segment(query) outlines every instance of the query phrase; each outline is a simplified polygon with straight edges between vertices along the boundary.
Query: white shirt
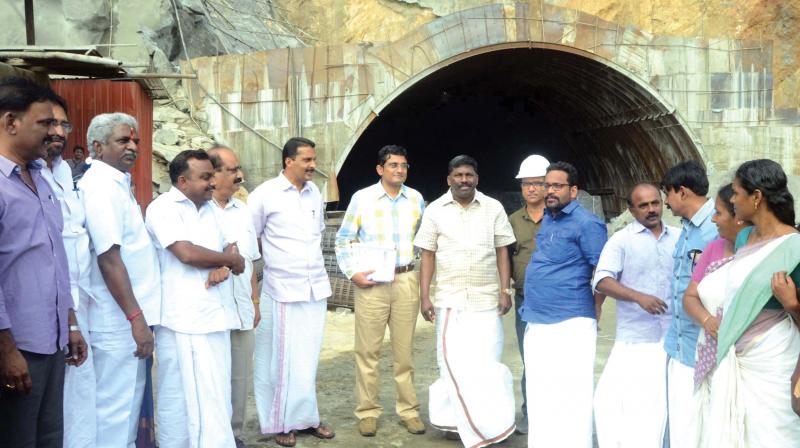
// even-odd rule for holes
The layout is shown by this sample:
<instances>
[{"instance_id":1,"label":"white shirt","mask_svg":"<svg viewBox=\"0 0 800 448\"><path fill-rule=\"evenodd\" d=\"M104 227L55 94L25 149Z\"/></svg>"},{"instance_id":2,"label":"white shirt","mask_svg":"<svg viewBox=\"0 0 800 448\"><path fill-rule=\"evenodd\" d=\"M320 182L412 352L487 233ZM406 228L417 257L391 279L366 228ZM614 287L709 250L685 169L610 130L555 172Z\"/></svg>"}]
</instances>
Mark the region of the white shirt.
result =
<instances>
[{"instance_id":1,"label":"white shirt","mask_svg":"<svg viewBox=\"0 0 800 448\"><path fill-rule=\"evenodd\" d=\"M223 232L221 216L209 200L200 209L179 190L173 186L168 192L158 197L149 205L146 218L146 226L156 246L162 274L162 318L161 325L177 332L191 334L202 334L240 328L229 280L209 288L204 287L212 269L195 267L181 262L168 248L175 242L186 241L213 251L222 252L227 242Z\"/></svg>"},{"instance_id":2,"label":"white shirt","mask_svg":"<svg viewBox=\"0 0 800 448\"><path fill-rule=\"evenodd\" d=\"M260 257L258 249L257 239L250 212L245 203L238 199L231 197L223 210L214 204L222 218L223 232L232 242L236 242L240 255L245 259L245 269L242 274L234 276L227 286L233 290L229 293L234 297L236 310L239 321L239 330L248 330L253 329L255 314L255 309L252 299L252 287L251 280L253 273L253 262Z\"/></svg>"},{"instance_id":3,"label":"white shirt","mask_svg":"<svg viewBox=\"0 0 800 448\"><path fill-rule=\"evenodd\" d=\"M86 294L90 294L90 271L91 267L90 240L85 227L86 223L82 192L73 184L70 166L58 156L53 159L53 169L48 168L46 162L42 159L43 167L41 173L52 189L60 203L64 224L62 231L62 237L66 252L69 267L71 294L76 309L87 304L80 303L80 289Z\"/></svg>"},{"instance_id":4,"label":"white shirt","mask_svg":"<svg viewBox=\"0 0 800 448\"><path fill-rule=\"evenodd\" d=\"M603 278L610 277L615 279L625 286L641 293L652 295L662 300L669 306L671 294L671 278L674 260L672 255L681 230L661 222L664 229L658 238L648 229L637 221L633 221L612 235L602 250L596 269L592 284L594 289ZM616 340L627 342L659 342L668 330L672 316L671 307L662 315L649 314L637 304L631 301L617 300L617 321Z\"/></svg>"},{"instance_id":5,"label":"white shirt","mask_svg":"<svg viewBox=\"0 0 800 448\"><path fill-rule=\"evenodd\" d=\"M127 271L134 295L149 325L158 325L161 320L161 277L155 249L145 228L141 210L131 190L131 175L118 170L99 160L95 159L78 184L84 195L84 204L86 215L86 226L92 243L91 284L92 300L89 305L89 326L91 331L112 331L129 330L130 326L124 313L110 293L97 263L97 256L106 252L114 245L120 246L120 254Z\"/></svg>"},{"instance_id":6,"label":"white shirt","mask_svg":"<svg viewBox=\"0 0 800 448\"><path fill-rule=\"evenodd\" d=\"M321 238L324 230L323 201L318 188L310 181L305 183L302 191L298 191L282 172L278 176L263 183L249 195L248 206L251 210L254 227L262 243L262 254L265 261L263 283L263 291L275 300L281 302L317 301L329 297L332 293L321 249Z\"/></svg>"}]
</instances>

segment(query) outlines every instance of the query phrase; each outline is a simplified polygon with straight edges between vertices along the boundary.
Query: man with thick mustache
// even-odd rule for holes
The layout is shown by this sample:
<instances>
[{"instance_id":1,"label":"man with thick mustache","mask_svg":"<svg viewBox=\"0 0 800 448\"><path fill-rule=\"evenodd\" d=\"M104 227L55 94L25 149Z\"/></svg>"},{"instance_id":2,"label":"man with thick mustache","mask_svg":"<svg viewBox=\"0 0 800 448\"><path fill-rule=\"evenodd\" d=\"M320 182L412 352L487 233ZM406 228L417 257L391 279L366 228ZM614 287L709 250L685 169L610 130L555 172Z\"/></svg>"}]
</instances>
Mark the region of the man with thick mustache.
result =
<instances>
[{"instance_id":1,"label":"man with thick mustache","mask_svg":"<svg viewBox=\"0 0 800 448\"><path fill-rule=\"evenodd\" d=\"M449 190L426 209L413 244L422 249L420 281L420 310L425 320L436 323L437 355L440 378L430 386L429 411L431 425L453 437L459 436L464 446L485 446L503 441L515 430L513 382L509 369L500 362L503 346L503 329L501 318L512 307L510 281L511 269L508 248L515 241L512 229L501 203L475 190L479 180L477 162L470 156L458 155L449 162L447 181ZM431 300L431 284L435 271L436 277L435 305Z\"/></svg>"},{"instance_id":2,"label":"man with thick mustache","mask_svg":"<svg viewBox=\"0 0 800 448\"><path fill-rule=\"evenodd\" d=\"M0 445L11 448L34 447L61 447L63 443L63 402L65 365L80 365L86 358L86 346L74 314L67 258L61 236L63 222L59 203L50 187L41 174L46 147L62 124L53 116L53 104L64 102L50 90L24 78L11 77L0 80Z\"/></svg>"},{"instance_id":3,"label":"man with thick mustache","mask_svg":"<svg viewBox=\"0 0 800 448\"><path fill-rule=\"evenodd\" d=\"M593 373L599 312L603 297L592 293L591 277L607 238L606 226L602 220L578 204L577 170L567 162L556 162L547 167L544 186L546 193L545 204L547 211L536 239L536 249L526 270L525 287L525 301L519 313L528 324L524 340L524 353L528 395L531 399L528 408L529 424L528 445L532 447L592 447L592 417Z\"/></svg>"},{"instance_id":4,"label":"man with thick mustache","mask_svg":"<svg viewBox=\"0 0 800 448\"><path fill-rule=\"evenodd\" d=\"M156 418L158 446L162 448L207 447L236 447L231 424L231 352L229 330L239 328L240 323L229 281L229 273L239 275L244 271L245 263L232 236L227 234L218 209L211 201L215 185L214 170L207 153L200 150L184 150L169 163L169 173L173 188L150 203L145 223L157 249L162 276L161 284L163 301L161 325L156 331L158 349L157 384L158 397Z\"/></svg>"},{"instance_id":5,"label":"man with thick mustache","mask_svg":"<svg viewBox=\"0 0 800 448\"><path fill-rule=\"evenodd\" d=\"M265 264L260 305L263 322L256 330L255 369L255 398L262 434L275 434L276 444L283 446L295 446L297 431L323 439L334 438L334 431L320 421L316 392L316 376L324 331L327 303L331 290L321 249L321 240L324 229L324 204L319 190L312 181L316 166L316 153L314 141L294 136L285 143L282 153L283 170L278 176L263 183L250 194L248 201Z\"/></svg>"},{"instance_id":6,"label":"man with thick mustache","mask_svg":"<svg viewBox=\"0 0 800 448\"><path fill-rule=\"evenodd\" d=\"M146 375L146 359L152 355L154 348L154 337L149 325L159 325L161 317L161 278L155 250L145 228L141 210L131 191L131 170L137 158L139 141L137 120L133 117L119 112L94 116L86 133L93 160L91 167L78 183L78 189L83 193L87 228L92 243L90 287L91 298L88 302L89 331L96 379L97 427L96 446L130 446L135 442L140 408L143 397Z\"/></svg>"},{"instance_id":7,"label":"man with thick mustache","mask_svg":"<svg viewBox=\"0 0 800 448\"><path fill-rule=\"evenodd\" d=\"M71 294L73 298L78 326L84 330L84 339L89 343L88 307L90 296L90 272L91 260L89 236L85 227L86 223L83 201L83 194L73 183L70 166L62 157L72 126L67 117L67 103L61 98L56 96L53 105L53 114L57 123L54 134L49 138L42 175L51 187L60 204L64 222L62 233L69 269ZM70 366L66 368L64 391L64 447L89 448L96 446L96 403L95 396L96 382L92 352L89 347L87 360L79 366Z\"/></svg>"},{"instance_id":8,"label":"man with thick mustache","mask_svg":"<svg viewBox=\"0 0 800 448\"><path fill-rule=\"evenodd\" d=\"M615 342L596 389L594 404L597 436L600 447L643 448L661 448L667 416L666 392L666 372L667 356L662 347L672 314L668 303L671 291L672 255L680 231L676 228L662 222L663 203L659 188L650 183L639 183L632 188L626 200L630 211L635 220L615 233L604 247L597 265L593 281L594 289L617 300L617 322Z\"/></svg>"},{"instance_id":9,"label":"man with thick mustache","mask_svg":"<svg viewBox=\"0 0 800 448\"><path fill-rule=\"evenodd\" d=\"M257 279L252 263L260 257L256 235L249 209L245 203L233 196L244 180L239 159L231 148L218 144L207 151L215 171L215 187L212 194L212 202L218 209L226 234L231 236L237 243L237 248L245 260L245 269L242 274L234 277L227 287L234 298L239 321L239 327L231 329L231 380L232 414L231 425L233 430L237 448L245 447L241 438L245 429L247 402L253 384L253 357L255 337L254 329L260 323L260 292L257 287Z\"/></svg>"}]
</instances>

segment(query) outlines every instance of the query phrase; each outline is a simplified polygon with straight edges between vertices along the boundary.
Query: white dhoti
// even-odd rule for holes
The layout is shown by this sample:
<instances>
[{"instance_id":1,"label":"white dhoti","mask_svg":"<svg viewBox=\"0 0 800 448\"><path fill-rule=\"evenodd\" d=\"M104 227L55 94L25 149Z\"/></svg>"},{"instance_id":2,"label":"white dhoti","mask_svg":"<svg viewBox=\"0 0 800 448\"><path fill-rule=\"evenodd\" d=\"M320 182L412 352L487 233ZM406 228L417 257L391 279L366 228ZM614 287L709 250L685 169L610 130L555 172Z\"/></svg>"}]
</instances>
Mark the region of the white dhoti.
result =
<instances>
[{"instance_id":1,"label":"white dhoti","mask_svg":"<svg viewBox=\"0 0 800 448\"><path fill-rule=\"evenodd\" d=\"M256 406L262 434L285 433L319 426L320 422L316 393L316 376L324 331L327 307L327 300L308 302L278 302L264 292L260 305L262 320L256 331L254 374L254 387Z\"/></svg>"},{"instance_id":2,"label":"white dhoti","mask_svg":"<svg viewBox=\"0 0 800 448\"><path fill-rule=\"evenodd\" d=\"M482 447L505 440L515 429L514 418L515 410L512 375L507 367L500 362L503 346L503 327L496 310L468 312L447 308L440 308L436 310L437 356L440 378L429 387L429 412L431 425L441 430L458 433L464 445L468 447Z\"/></svg>"},{"instance_id":3,"label":"white dhoti","mask_svg":"<svg viewBox=\"0 0 800 448\"><path fill-rule=\"evenodd\" d=\"M81 297L79 301L81 305L75 311L76 319L88 347L88 357L81 366L67 366L65 372L63 413L64 435L64 448L95 448L97 441L97 429L96 392L97 385L96 381L94 361L88 322L88 297L81 292Z\"/></svg>"},{"instance_id":4,"label":"white dhoti","mask_svg":"<svg viewBox=\"0 0 800 448\"><path fill-rule=\"evenodd\" d=\"M524 354L526 369L529 426L528 446L532 448L562 447L567 448L592 448L592 429L593 375L596 345L597 327L595 319L579 317L552 324L528 324L524 340Z\"/></svg>"},{"instance_id":5,"label":"white dhoti","mask_svg":"<svg viewBox=\"0 0 800 448\"><path fill-rule=\"evenodd\" d=\"M646 343L637 343L618 341L614 345L597 385L594 398L594 409L597 438L600 448L612 447L619 448L661 448L666 427L667 409L666 370L667 358L662 342Z\"/></svg>"},{"instance_id":6,"label":"white dhoti","mask_svg":"<svg viewBox=\"0 0 800 448\"><path fill-rule=\"evenodd\" d=\"M175 332L165 327L159 327L156 332L156 347L157 395L156 410L157 440L160 448L218 448L235 446L234 438L230 423L231 415L230 338L228 330L204 334L188 334Z\"/></svg>"},{"instance_id":7,"label":"white dhoti","mask_svg":"<svg viewBox=\"0 0 800 448\"><path fill-rule=\"evenodd\" d=\"M145 383L146 362L137 358L132 354L136 351L136 345L129 328L122 331L110 332L90 332L90 338L93 352L96 383L97 441L95 445L99 448L133 448L135 444Z\"/></svg>"},{"instance_id":8,"label":"white dhoti","mask_svg":"<svg viewBox=\"0 0 800 448\"><path fill-rule=\"evenodd\" d=\"M682 448L694 446L692 440L695 433L695 423L694 386L694 368L683 364L674 358L670 358L668 362L667 375L669 429L670 447Z\"/></svg>"}]
</instances>

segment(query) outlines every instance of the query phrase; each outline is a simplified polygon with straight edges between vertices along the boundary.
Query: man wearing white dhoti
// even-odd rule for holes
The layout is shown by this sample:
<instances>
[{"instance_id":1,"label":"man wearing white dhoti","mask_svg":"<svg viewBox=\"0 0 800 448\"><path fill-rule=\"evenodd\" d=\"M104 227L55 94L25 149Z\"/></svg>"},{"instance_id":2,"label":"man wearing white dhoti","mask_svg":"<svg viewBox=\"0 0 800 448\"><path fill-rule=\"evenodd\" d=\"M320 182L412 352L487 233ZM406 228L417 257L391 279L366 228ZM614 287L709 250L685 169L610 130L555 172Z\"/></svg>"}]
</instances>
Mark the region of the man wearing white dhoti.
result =
<instances>
[{"instance_id":1,"label":"man wearing white dhoti","mask_svg":"<svg viewBox=\"0 0 800 448\"><path fill-rule=\"evenodd\" d=\"M420 311L427 321L436 323L437 355L440 377L429 389L429 410L431 426L448 433L456 433L466 447L483 447L502 441L514 432L515 411L512 376L508 368L500 362L503 345L503 332L501 318L512 307L510 281L511 270L507 247L515 242L513 231L502 206L498 201L476 191L478 180L477 162L470 156L460 155L449 161L447 181L450 189L426 208L414 245L422 249L420 284ZM435 272L436 278L434 301L431 301L431 284Z\"/></svg>"},{"instance_id":2,"label":"man wearing white dhoti","mask_svg":"<svg viewBox=\"0 0 800 448\"><path fill-rule=\"evenodd\" d=\"M170 162L169 171L172 188L151 203L147 211L146 226L156 246L162 274L163 308L161 327L156 330L157 358L157 396L156 410L157 440L160 448L184 447L199 448L236 447L231 426L231 359L229 330L240 326L228 278L230 273L242 274L245 260L239 254L234 241L226 235L220 214L210 201L214 185L214 171L208 155L204 151L188 150L180 153Z\"/></svg>"},{"instance_id":3,"label":"man wearing white dhoti","mask_svg":"<svg viewBox=\"0 0 800 448\"><path fill-rule=\"evenodd\" d=\"M88 302L90 287L90 273L91 259L88 234L85 228L85 217L82 192L73 185L70 166L62 157L68 135L73 130L67 116L66 103L53 103L53 114L56 121L55 134L51 137L41 174L48 183L61 206L64 223L62 235L69 268L70 286L78 327L83 330L84 338L89 345L90 339L88 321ZM89 346L87 360L79 366L68 365L65 372L64 391L64 446L68 448L94 447L96 438L95 375L91 349Z\"/></svg>"},{"instance_id":4,"label":"man wearing white dhoti","mask_svg":"<svg viewBox=\"0 0 800 448\"><path fill-rule=\"evenodd\" d=\"M245 270L241 275L235 276L229 284L235 303L240 326L231 330L231 364L232 426L237 448L244 448L244 443L241 438L245 429L247 402L253 383L253 357L255 338L255 329L260 320L260 311L258 307L260 294L257 288L257 278L252 263L260 257L255 230L253 226L250 212L245 203L233 196L243 181L243 175L238 157L230 147L216 146L207 151L215 171L215 186L212 196L213 204L219 208L225 232L237 243L237 249L245 260Z\"/></svg>"},{"instance_id":5,"label":"man wearing white dhoti","mask_svg":"<svg viewBox=\"0 0 800 448\"><path fill-rule=\"evenodd\" d=\"M297 431L324 439L334 438L333 430L320 422L316 393L316 376L324 329L327 302L331 289L321 250L321 239L324 228L324 206L320 192L312 181L316 165L315 143L307 139L296 137L288 140L283 149L283 170L278 176L263 183L250 194L248 203L264 261L262 296L260 304L262 321L256 331L254 386L257 411L262 433L275 435L275 442L282 446L295 446Z\"/></svg>"},{"instance_id":6,"label":"man wearing white dhoti","mask_svg":"<svg viewBox=\"0 0 800 448\"><path fill-rule=\"evenodd\" d=\"M87 132L87 141L94 160L77 186L83 195L86 217L86 226L92 243L90 288L92 296L88 302L89 341L92 349L96 382L97 433L96 447L134 447L146 377L146 359L152 355L154 348L154 337L149 325L159 325L161 316L161 279L155 249L145 228L141 210L132 193L130 169L134 166L138 152L138 124L133 117L120 113L98 115L92 119Z\"/></svg>"},{"instance_id":7,"label":"man wearing white dhoti","mask_svg":"<svg viewBox=\"0 0 800 448\"><path fill-rule=\"evenodd\" d=\"M694 423L695 417L693 396L694 392L694 378L695 356L700 326L690 318L683 306L683 296L691 280L691 276L703 250L710 242L718 238L718 231L712 220L714 209L714 199L705 198L708 191L708 180L704 169L696 161L685 161L669 169L663 178L661 186L666 195L665 202L674 215L681 218L682 227L673 255L674 262L670 303L674 314L663 346L669 357L667 370L668 394L668 430L670 445L674 447L690 447L693 433L690 429Z\"/></svg>"},{"instance_id":8,"label":"man wearing white dhoti","mask_svg":"<svg viewBox=\"0 0 800 448\"><path fill-rule=\"evenodd\" d=\"M594 407L597 438L600 447L631 448L658 448L662 446L667 417L666 388L666 370L667 356L663 349L663 338L670 324L671 314L668 302L671 288L670 279L673 267L672 253L679 234L678 229L667 225L661 220L663 205L660 190L651 183L640 183L633 187L627 199L629 210L635 220L613 235L603 249L598 262L593 280L594 289L617 300L617 321L615 342L595 391Z\"/></svg>"},{"instance_id":9,"label":"man wearing white dhoti","mask_svg":"<svg viewBox=\"0 0 800 448\"><path fill-rule=\"evenodd\" d=\"M547 210L536 238L536 249L526 270L525 287L525 301L519 313L528 324L524 338L529 423L528 446L538 448L560 447L571 448L592 447L592 408L597 319L603 295L592 293L591 278L607 236L606 226L602 220L581 206L577 200L577 170L566 162L556 162L547 167L544 187L546 192L545 205Z\"/></svg>"}]
</instances>

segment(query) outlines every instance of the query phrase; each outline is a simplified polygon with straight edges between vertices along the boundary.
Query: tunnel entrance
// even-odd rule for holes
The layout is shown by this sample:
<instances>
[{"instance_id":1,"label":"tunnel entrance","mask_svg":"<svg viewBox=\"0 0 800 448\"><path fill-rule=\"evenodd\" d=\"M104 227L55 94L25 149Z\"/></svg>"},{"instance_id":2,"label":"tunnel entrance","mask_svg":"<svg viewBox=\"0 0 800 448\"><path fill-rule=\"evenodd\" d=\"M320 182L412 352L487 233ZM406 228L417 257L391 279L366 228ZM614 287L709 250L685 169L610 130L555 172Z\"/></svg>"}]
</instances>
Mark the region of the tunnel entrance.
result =
<instances>
[{"instance_id":1,"label":"tunnel entrance","mask_svg":"<svg viewBox=\"0 0 800 448\"><path fill-rule=\"evenodd\" d=\"M337 176L341 200L337 208L344 209L354 192L377 181L375 170L377 150L385 144L398 144L408 148L411 167L407 184L419 190L427 201L434 200L446 191L446 163L457 154L469 154L479 162L480 190L504 202L507 208L518 204L518 184L514 177L522 160L531 153L542 154L551 161L563 160L574 164L580 173L580 188L602 199L602 208L606 218L616 216L625 208L624 195L631 185L644 180L658 181L669 166L681 160L692 159L702 161L694 142L670 106L661 101L653 90L596 57L572 48L531 48L525 47L480 52L444 66L407 88L385 107L356 140Z\"/></svg>"}]
</instances>

